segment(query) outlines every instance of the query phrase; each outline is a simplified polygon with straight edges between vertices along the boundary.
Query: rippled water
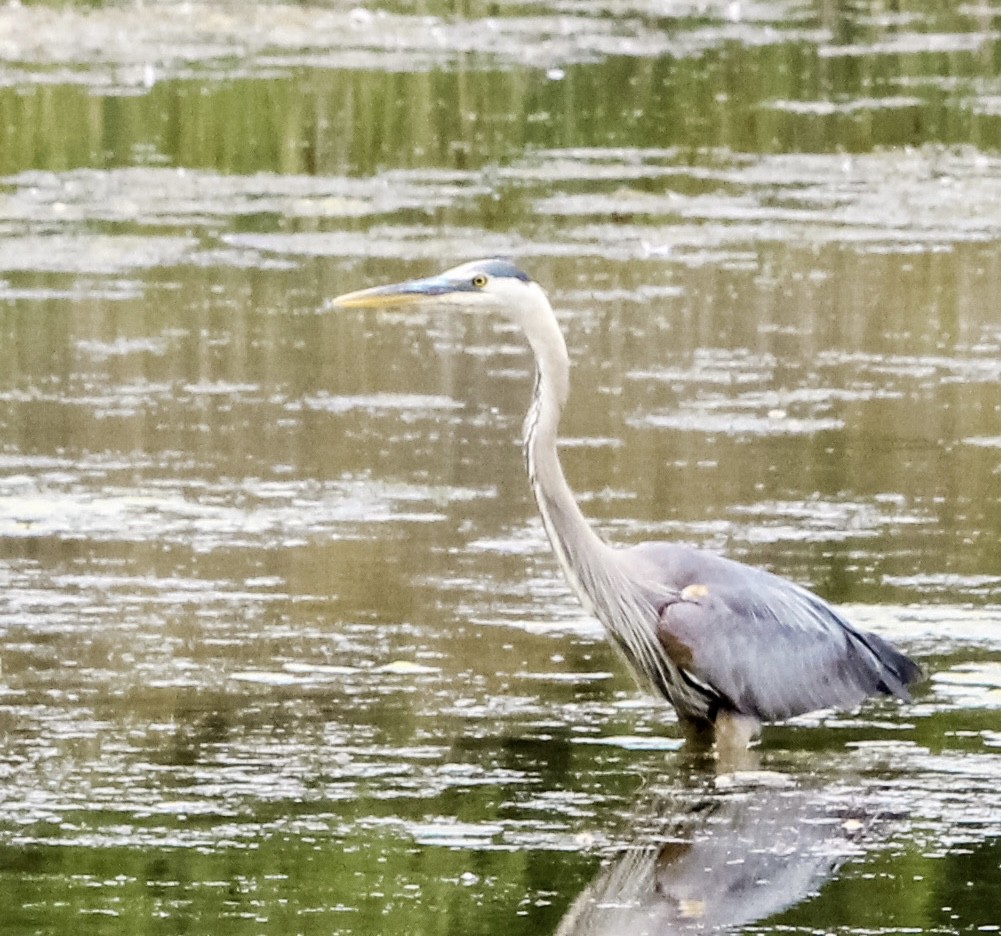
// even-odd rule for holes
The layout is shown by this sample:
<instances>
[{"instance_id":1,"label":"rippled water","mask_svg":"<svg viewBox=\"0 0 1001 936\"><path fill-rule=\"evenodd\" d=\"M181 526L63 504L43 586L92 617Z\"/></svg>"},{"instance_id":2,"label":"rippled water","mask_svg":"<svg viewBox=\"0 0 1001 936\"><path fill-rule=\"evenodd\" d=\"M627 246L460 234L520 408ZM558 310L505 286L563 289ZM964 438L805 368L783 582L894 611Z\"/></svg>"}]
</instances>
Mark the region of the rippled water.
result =
<instances>
[{"instance_id":1,"label":"rippled water","mask_svg":"<svg viewBox=\"0 0 1001 936\"><path fill-rule=\"evenodd\" d=\"M993 932L1001 926L1001 510L999 506L1001 339L1001 158L996 5L548 3L544 4L327 6L9 7L0 12L0 906L0 932L342 933ZM744 773L719 775L711 756L683 744L672 713L640 692L559 577L528 492L517 443L532 367L519 335L499 321L437 312L333 313L331 295L497 253L514 254L551 294L575 365L562 457L586 512L615 543L665 537L707 547L806 583L912 654L929 673L909 706L875 701L852 713L822 712L767 729Z\"/></svg>"}]
</instances>

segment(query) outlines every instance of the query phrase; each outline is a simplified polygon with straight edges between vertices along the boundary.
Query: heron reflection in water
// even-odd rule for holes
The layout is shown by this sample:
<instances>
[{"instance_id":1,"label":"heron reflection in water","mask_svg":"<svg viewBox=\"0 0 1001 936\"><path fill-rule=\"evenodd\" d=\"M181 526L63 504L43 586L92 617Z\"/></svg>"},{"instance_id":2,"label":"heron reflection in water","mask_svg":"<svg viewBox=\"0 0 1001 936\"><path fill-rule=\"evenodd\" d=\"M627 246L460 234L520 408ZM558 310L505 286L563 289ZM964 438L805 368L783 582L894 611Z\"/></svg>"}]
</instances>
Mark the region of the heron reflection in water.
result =
<instances>
[{"instance_id":1,"label":"heron reflection in water","mask_svg":"<svg viewBox=\"0 0 1001 936\"><path fill-rule=\"evenodd\" d=\"M754 786L710 795L671 815L678 805L669 798L659 804L658 813L670 819L673 825L650 844L630 847L613 859L580 894L563 917L555 936L665 936L669 934L731 932L804 902L819 891L846 858L862 853L877 817L815 792L802 789Z\"/></svg>"},{"instance_id":2,"label":"heron reflection in water","mask_svg":"<svg viewBox=\"0 0 1001 936\"><path fill-rule=\"evenodd\" d=\"M681 544L654 541L619 549L604 542L586 521L564 476L557 452L557 430L569 389L569 356L557 319L542 288L506 259L489 259L464 264L433 277L351 292L332 301L336 307L355 308L429 304L478 312L496 312L521 327L536 357L536 380L524 427L524 451L528 476L548 538L564 574L586 610L597 617L639 681L672 704L688 734L714 735L719 749L741 750L758 732L761 724L831 707L849 708L878 693L908 700L908 686L918 678L920 668L881 637L858 629L816 594L763 570Z\"/></svg>"}]
</instances>

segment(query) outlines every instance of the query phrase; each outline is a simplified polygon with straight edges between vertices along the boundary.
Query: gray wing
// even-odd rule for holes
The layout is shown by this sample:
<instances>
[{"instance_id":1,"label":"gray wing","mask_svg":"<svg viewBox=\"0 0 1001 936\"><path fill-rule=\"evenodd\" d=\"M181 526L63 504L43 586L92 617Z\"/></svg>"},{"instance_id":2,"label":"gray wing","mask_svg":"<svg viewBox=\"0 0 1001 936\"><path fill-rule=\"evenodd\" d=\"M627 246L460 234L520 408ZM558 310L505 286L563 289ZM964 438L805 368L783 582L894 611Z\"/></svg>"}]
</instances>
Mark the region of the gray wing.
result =
<instances>
[{"instance_id":1,"label":"gray wing","mask_svg":"<svg viewBox=\"0 0 1001 936\"><path fill-rule=\"evenodd\" d=\"M645 544L630 551L656 575L661 585L676 592L661 602L657 636L665 650L682 670L720 696L723 705L763 720L777 720L828 707L851 708L877 692L908 700L907 686L921 674L918 666L877 635L860 631L815 594L767 572L697 550L669 544Z\"/></svg>"}]
</instances>

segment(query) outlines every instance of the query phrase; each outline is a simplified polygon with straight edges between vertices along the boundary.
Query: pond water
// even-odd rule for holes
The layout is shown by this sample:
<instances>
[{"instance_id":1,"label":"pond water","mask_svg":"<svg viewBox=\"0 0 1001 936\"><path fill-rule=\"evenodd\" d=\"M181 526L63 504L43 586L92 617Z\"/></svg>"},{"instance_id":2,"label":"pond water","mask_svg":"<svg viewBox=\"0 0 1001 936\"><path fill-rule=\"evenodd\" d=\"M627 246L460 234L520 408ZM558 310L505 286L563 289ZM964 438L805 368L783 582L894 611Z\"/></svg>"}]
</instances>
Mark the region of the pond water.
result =
<instances>
[{"instance_id":1,"label":"pond water","mask_svg":"<svg viewBox=\"0 0 1001 936\"><path fill-rule=\"evenodd\" d=\"M542 0L530 3L7 5L0 13L0 801L0 933L297 933L546 934L997 932L1001 927L1001 412L1001 125L999 8L991 4ZM811 587L908 651L929 673L910 705L873 701L856 711L820 713L766 729L751 773L720 776L711 757L685 746L672 712L639 691L561 579L533 507L517 444L533 366L519 335L497 320L436 312L332 312L332 295L497 254L513 255L550 293L575 366L562 450L568 476L594 525L614 543L673 538L766 567Z\"/></svg>"}]
</instances>

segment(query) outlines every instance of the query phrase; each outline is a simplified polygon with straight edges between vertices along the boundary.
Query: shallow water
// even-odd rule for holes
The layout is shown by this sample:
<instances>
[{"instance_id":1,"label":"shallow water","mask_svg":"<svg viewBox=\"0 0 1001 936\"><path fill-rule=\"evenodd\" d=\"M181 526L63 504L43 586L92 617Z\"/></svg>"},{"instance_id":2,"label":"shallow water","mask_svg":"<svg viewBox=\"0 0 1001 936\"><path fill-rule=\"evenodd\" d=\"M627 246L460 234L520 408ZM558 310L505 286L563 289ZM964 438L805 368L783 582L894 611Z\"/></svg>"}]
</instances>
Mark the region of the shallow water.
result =
<instances>
[{"instance_id":1,"label":"shallow water","mask_svg":"<svg viewBox=\"0 0 1001 936\"><path fill-rule=\"evenodd\" d=\"M192 4L152 17L145 9L9 7L0 12L0 850L0 932L352 933L972 932L1001 928L1001 512L998 507L1001 245L997 8L810 4L392 4L363 8ZM746 774L719 776L711 758L684 745L671 712L641 694L560 578L532 504L517 443L532 367L519 335L498 321L438 312L332 313L330 296L494 253L512 254L545 286L559 312L575 367L562 458L587 513L613 542L672 537L766 567L810 586L912 654L930 674L909 705L879 702L769 728Z\"/></svg>"}]
</instances>

